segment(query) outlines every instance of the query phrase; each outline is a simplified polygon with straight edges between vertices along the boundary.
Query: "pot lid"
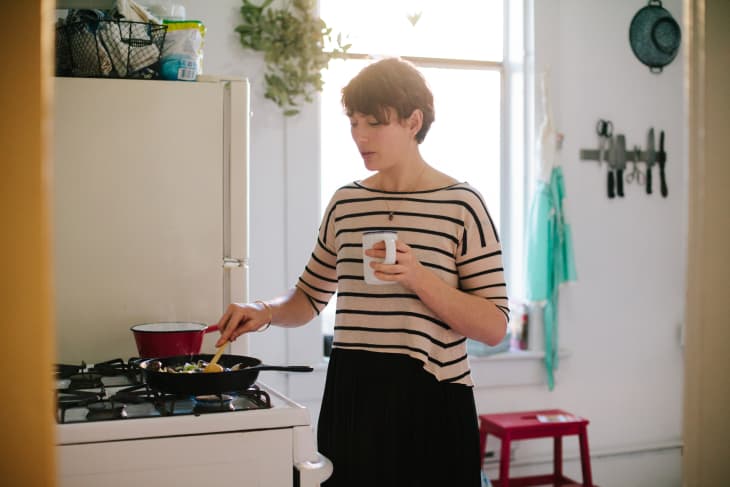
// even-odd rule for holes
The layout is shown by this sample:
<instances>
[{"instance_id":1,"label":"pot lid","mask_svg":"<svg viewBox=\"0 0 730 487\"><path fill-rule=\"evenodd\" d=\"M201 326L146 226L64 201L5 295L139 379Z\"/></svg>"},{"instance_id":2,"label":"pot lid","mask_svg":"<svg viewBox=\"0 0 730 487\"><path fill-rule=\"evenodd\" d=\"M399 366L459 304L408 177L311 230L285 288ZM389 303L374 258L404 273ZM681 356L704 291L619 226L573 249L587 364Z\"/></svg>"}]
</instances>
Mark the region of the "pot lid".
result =
<instances>
[{"instance_id":1,"label":"pot lid","mask_svg":"<svg viewBox=\"0 0 730 487\"><path fill-rule=\"evenodd\" d=\"M631 22L629 32L629 39L632 50L638 59L644 64L648 66L652 72L661 72L663 67L671 63L678 53L681 40L681 31L678 24L669 11L663 8L660 0L650 0L647 5L636 13Z\"/></svg>"}]
</instances>

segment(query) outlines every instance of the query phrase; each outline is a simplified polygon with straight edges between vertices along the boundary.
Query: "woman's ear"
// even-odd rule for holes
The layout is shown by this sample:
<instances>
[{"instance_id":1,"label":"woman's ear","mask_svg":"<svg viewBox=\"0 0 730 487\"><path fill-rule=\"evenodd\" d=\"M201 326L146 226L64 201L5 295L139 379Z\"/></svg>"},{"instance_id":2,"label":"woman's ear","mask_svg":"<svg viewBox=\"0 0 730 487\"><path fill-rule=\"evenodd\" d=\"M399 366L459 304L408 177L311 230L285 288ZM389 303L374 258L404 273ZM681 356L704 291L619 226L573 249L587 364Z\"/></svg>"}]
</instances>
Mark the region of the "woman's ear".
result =
<instances>
[{"instance_id":1,"label":"woman's ear","mask_svg":"<svg viewBox=\"0 0 730 487\"><path fill-rule=\"evenodd\" d=\"M415 109L411 114L407 120L408 126L412 133L413 137L415 137L417 133L421 130L423 122L423 112L419 109Z\"/></svg>"}]
</instances>

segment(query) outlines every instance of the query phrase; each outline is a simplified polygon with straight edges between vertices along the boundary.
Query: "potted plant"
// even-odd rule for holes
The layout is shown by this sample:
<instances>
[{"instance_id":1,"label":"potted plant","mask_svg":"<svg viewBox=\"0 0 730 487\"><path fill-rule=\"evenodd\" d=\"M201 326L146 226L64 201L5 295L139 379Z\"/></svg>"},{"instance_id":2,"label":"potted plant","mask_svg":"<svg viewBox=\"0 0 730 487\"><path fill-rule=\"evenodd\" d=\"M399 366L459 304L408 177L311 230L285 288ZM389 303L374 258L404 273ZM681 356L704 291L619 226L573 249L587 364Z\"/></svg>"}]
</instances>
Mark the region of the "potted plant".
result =
<instances>
[{"instance_id":1,"label":"potted plant","mask_svg":"<svg viewBox=\"0 0 730 487\"><path fill-rule=\"evenodd\" d=\"M284 110L284 115L291 116L299 113L299 106L302 101L311 102L315 93L322 90L323 84L321 70L327 68L330 59L341 57L351 45L343 45L339 34L331 52L324 50L325 43L332 42L332 31L323 20L314 14L315 0L292 0L280 8L271 7L273 0L266 0L260 5L255 5L249 0L243 0L241 11L243 23L236 28L241 43L245 48L263 52L266 66L265 80L266 86L265 97L273 101Z\"/></svg>"}]
</instances>

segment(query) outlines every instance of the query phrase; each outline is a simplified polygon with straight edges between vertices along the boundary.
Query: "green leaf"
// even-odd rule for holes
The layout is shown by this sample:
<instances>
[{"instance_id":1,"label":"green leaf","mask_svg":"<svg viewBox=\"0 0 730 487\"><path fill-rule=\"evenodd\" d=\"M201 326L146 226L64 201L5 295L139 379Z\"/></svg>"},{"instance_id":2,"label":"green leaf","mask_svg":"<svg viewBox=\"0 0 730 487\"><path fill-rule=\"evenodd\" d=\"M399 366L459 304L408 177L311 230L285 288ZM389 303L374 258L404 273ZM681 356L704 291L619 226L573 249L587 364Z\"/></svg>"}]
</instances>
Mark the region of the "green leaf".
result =
<instances>
[{"instance_id":1,"label":"green leaf","mask_svg":"<svg viewBox=\"0 0 730 487\"><path fill-rule=\"evenodd\" d=\"M301 111L297 107L301 101L309 102L313 101L313 94L323 88L321 70L326 69L331 59L342 57L352 44L342 45L342 34L336 35L337 45L331 52L322 50L326 40L330 40L332 31L323 20L314 15L315 0L292 0L288 7L276 8L271 7L273 0L265 0L259 7L248 0L242 0L243 5L240 10L243 23L234 29L239 35L241 44L244 48L263 53L266 69L264 79L266 86L265 97L275 102L287 117L295 115Z\"/></svg>"}]
</instances>

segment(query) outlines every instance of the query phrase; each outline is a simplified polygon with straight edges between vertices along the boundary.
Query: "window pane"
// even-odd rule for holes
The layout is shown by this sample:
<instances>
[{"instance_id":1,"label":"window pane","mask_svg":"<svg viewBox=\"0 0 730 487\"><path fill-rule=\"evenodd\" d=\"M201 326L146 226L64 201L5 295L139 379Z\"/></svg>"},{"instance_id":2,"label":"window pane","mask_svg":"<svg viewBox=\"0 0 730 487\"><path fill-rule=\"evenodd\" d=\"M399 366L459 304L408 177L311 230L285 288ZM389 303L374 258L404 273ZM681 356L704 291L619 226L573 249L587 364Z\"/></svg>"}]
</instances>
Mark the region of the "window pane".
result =
<instances>
[{"instance_id":1,"label":"window pane","mask_svg":"<svg viewBox=\"0 0 730 487\"><path fill-rule=\"evenodd\" d=\"M369 62L360 60L330 60L329 69L323 70L324 89L321 95L321 187L322 203L321 212L325 208L335 190L346 183L365 178L371 173L365 169L361 156L351 136L349 122L341 105L341 89Z\"/></svg>"},{"instance_id":2,"label":"window pane","mask_svg":"<svg viewBox=\"0 0 730 487\"><path fill-rule=\"evenodd\" d=\"M503 57L503 0L453 0L448 2L432 0L371 0L367 2L336 0L320 0L320 16L333 30L333 34L341 33L352 45L350 52L355 53L457 59L466 59L501 62Z\"/></svg>"},{"instance_id":3,"label":"window pane","mask_svg":"<svg viewBox=\"0 0 730 487\"><path fill-rule=\"evenodd\" d=\"M430 85L434 96L435 120L421 147L421 153L429 164L461 181L466 181L479 190L486 201L491 217L500 229L500 190L501 90L500 73L496 71L444 68L420 68Z\"/></svg>"}]
</instances>

